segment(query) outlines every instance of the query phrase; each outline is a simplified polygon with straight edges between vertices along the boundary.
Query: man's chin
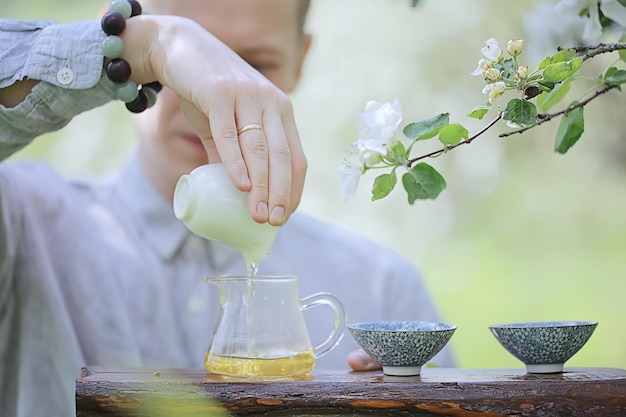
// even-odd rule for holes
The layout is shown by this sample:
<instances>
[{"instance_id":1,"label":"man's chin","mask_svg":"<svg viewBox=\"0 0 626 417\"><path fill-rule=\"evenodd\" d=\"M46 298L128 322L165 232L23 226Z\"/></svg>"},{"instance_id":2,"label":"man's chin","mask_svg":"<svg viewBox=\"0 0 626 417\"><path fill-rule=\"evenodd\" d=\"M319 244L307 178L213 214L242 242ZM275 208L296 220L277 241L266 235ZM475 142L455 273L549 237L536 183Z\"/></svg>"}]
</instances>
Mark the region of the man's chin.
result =
<instances>
[{"instance_id":1,"label":"man's chin","mask_svg":"<svg viewBox=\"0 0 626 417\"><path fill-rule=\"evenodd\" d=\"M188 174L194 169L200 166L208 164L208 159L205 152L201 154L196 152L196 153L179 154L178 160L175 163L176 168L179 168L176 171L182 174Z\"/></svg>"}]
</instances>

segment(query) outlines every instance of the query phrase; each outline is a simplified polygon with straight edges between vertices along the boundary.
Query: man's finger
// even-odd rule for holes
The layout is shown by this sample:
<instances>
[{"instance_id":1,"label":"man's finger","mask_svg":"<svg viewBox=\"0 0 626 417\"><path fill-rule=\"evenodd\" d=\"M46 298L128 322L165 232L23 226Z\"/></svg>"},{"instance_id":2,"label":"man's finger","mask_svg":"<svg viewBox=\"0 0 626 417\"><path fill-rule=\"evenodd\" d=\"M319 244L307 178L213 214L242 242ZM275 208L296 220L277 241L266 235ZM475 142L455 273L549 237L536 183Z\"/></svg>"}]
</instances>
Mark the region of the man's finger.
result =
<instances>
[{"instance_id":1,"label":"man's finger","mask_svg":"<svg viewBox=\"0 0 626 417\"><path fill-rule=\"evenodd\" d=\"M369 371L381 369L383 367L371 357L362 349L358 349L349 353L347 359L348 365L355 371Z\"/></svg>"}]
</instances>

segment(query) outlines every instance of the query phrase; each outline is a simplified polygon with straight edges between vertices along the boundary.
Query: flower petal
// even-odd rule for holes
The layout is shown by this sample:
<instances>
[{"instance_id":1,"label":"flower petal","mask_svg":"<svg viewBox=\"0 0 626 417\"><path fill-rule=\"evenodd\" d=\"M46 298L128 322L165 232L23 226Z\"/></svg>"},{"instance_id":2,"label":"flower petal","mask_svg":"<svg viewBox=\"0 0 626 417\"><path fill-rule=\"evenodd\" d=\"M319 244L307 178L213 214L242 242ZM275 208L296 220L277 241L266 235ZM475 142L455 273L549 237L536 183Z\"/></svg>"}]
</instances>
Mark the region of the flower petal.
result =
<instances>
[{"instance_id":1,"label":"flower petal","mask_svg":"<svg viewBox=\"0 0 626 417\"><path fill-rule=\"evenodd\" d=\"M482 75L483 71L483 70L480 65L469 75L477 76Z\"/></svg>"},{"instance_id":2,"label":"flower petal","mask_svg":"<svg viewBox=\"0 0 626 417\"><path fill-rule=\"evenodd\" d=\"M587 40L591 40L599 38L602 36L602 27L600 22L599 11L597 6L590 6L589 11L589 17L585 25L584 33L583 34L583 38Z\"/></svg>"},{"instance_id":3,"label":"flower petal","mask_svg":"<svg viewBox=\"0 0 626 417\"><path fill-rule=\"evenodd\" d=\"M386 156L389 141L395 134L402 119L402 110L400 101L396 100L392 103L383 103L371 101L365 104L365 112L360 114L358 118L360 122L359 127L359 136L356 145L360 152L365 149L377 152Z\"/></svg>"},{"instance_id":4,"label":"flower petal","mask_svg":"<svg viewBox=\"0 0 626 417\"><path fill-rule=\"evenodd\" d=\"M498 61L502 53L502 51L496 39L495 38L491 38L485 42L486 46L481 49L481 53L488 59L495 62Z\"/></svg>"},{"instance_id":5,"label":"flower petal","mask_svg":"<svg viewBox=\"0 0 626 417\"><path fill-rule=\"evenodd\" d=\"M559 12L564 12L570 14L578 15L583 9L589 6L594 6L590 3L597 3L598 0L562 0L555 6L555 10Z\"/></svg>"},{"instance_id":6,"label":"flower petal","mask_svg":"<svg viewBox=\"0 0 626 417\"><path fill-rule=\"evenodd\" d=\"M600 8L603 14L621 26L626 28L626 7L622 6L618 1L614 0L603 0L601 3Z\"/></svg>"},{"instance_id":7,"label":"flower petal","mask_svg":"<svg viewBox=\"0 0 626 417\"><path fill-rule=\"evenodd\" d=\"M336 169L340 175L342 183L341 186L341 191L342 199L343 203L348 203L352 199L355 194L358 187L359 182L361 175L361 170L355 167L340 166Z\"/></svg>"}]
</instances>

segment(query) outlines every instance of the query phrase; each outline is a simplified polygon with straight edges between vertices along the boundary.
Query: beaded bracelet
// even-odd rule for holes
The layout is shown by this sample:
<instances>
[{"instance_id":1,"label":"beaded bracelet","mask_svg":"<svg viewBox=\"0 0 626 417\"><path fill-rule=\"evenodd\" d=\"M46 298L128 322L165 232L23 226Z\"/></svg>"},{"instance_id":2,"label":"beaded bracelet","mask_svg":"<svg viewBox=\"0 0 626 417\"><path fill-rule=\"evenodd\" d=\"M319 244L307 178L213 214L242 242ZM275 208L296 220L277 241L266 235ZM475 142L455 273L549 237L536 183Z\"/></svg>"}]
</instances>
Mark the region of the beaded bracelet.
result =
<instances>
[{"instance_id":1,"label":"beaded bracelet","mask_svg":"<svg viewBox=\"0 0 626 417\"><path fill-rule=\"evenodd\" d=\"M103 42L102 49L104 56L110 59L105 66L105 72L108 78L116 84L116 97L125 102L128 110L134 113L139 113L152 106L156 103L156 96L163 86L158 82L139 85L130 80L131 70L130 64L124 59L120 58L124 48L124 43L118 35L124 31L127 19L142 13L141 5L135 0L113 0L107 12L101 19L101 26L104 32L108 35Z\"/></svg>"}]
</instances>

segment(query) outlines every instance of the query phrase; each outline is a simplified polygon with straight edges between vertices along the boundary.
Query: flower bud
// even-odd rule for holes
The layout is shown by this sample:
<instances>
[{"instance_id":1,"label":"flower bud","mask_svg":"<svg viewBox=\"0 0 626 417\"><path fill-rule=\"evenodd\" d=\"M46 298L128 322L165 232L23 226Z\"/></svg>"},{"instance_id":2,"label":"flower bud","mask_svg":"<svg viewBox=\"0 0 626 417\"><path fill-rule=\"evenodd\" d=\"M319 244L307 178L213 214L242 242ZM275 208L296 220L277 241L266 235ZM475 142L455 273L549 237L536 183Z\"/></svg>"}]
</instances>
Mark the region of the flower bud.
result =
<instances>
[{"instance_id":1,"label":"flower bud","mask_svg":"<svg viewBox=\"0 0 626 417\"><path fill-rule=\"evenodd\" d=\"M382 161L382 155L379 153L374 151L368 150L362 150L359 156L360 161L366 165L367 166L373 166L379 162Z\"/></svg>"},{"instance_id":2,"label":"flower bud","mask_svg":"<svg viewBox=\"0 0 626 417\"><path fill-rule=\"evenodd\" d=\"M527 78L528 74L528 66L519 66L518 70L516 71L516 75L518 79L523 80Z\"/></svg>"},{"instance_id":3,"label":"flower bud","mask_svg":"<svg viewBox=\"0 0 626 417\"><path fill-rule=\"evenodd\" d=\"M484 72L484 76L488 79L495 82L501 79L501 73L498 69L491 67L493 68L489 68Z\"/></svg>"},{"instance_id":4,"label":"flower bud","mask_svg":"<svg viewBox=\"0 0 626 417\"><path fill-rule=\"evenodd\" d=\"M517 40L512 39L508 41L507 48L508 52L512 57L516 57L521 54L521 53L523 49L523 39Z\"/></svg>"}]
</instances>

